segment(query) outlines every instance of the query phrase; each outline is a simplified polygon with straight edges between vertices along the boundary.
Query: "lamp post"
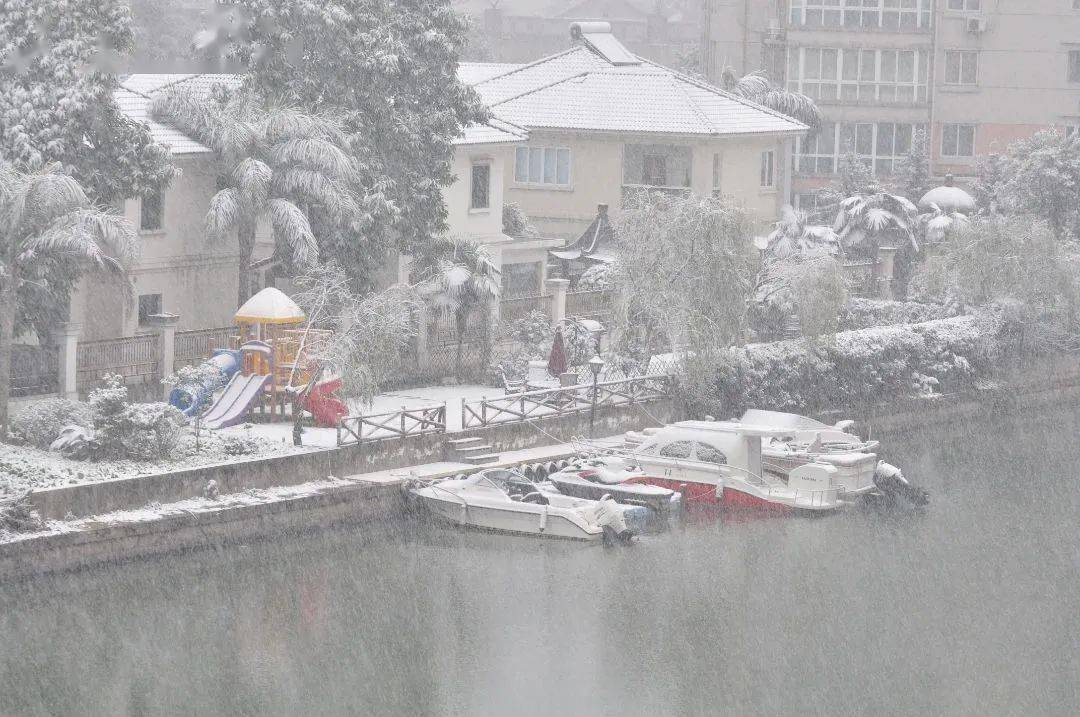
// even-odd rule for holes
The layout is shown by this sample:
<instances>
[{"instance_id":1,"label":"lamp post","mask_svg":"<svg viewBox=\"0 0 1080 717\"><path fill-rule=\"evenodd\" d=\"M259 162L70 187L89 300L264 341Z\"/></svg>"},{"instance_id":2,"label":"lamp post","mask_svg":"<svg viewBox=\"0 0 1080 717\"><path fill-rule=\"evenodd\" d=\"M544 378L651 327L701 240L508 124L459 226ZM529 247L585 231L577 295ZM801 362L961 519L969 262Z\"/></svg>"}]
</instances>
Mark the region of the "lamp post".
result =
<instances>
[{"instance_id":1,"label":"lamp post","mask_svg":"<svg viewBox=\"0 0 1080 717\"><path fill-rule=\"evenodd\" d=\"M592 393L592 399L590 409L590 417L589 438L593 439L596 404L598 397L598 378L605 364L598 354L588 361L588 365L593 376Z\"/></svg>"}]
</instances>

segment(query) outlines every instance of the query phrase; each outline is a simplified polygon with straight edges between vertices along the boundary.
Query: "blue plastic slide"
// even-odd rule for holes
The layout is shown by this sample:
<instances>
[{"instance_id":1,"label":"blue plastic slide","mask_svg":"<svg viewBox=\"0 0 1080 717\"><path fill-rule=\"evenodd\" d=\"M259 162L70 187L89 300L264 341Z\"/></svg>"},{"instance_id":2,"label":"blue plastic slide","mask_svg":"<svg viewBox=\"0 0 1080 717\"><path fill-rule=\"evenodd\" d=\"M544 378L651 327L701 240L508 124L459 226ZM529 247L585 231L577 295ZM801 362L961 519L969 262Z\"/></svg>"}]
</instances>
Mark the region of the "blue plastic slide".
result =
<instances>
[{"instance_id":1,"label":"blue plastic slide","mask_svg":"<svg viewBox=\"0 0 1080 717\"><path fill-rule=\"evenodd\" d=\"M203 367L210 369L216 369L216 372L208 370L204 382L195 384L179 385L173 388L169 396L169 403L188 417L195 415L199 409L207 403L214 390L230 379L237 372L241 365L241 351L226 349L219 349L214 351L213 356L204 363Z\"/></svg>"}]
</instances>

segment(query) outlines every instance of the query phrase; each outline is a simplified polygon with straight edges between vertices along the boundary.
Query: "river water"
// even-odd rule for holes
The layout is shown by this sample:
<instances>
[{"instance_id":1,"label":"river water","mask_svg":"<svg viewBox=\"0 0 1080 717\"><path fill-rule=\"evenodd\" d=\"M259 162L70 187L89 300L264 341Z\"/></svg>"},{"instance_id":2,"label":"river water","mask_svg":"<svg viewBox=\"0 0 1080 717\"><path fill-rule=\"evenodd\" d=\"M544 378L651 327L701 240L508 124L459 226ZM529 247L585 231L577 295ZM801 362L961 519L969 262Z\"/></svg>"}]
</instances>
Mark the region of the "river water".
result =
<instances>
[{"instance_id":1,"label":"river water","mask_svg":"<svg viewBox=\"0 0 1080 717\"><path fill-rule=\"evenodd\" d=\"M1080 520L1080 415L1058 411L1035 422L991 419L888 442L888 457L932 492L932 506L922 515L883 516L862 511L817 519L762 519L705 523L621 551L407 524L393 535L352 527L38 579L1 588L0 714L71 715L602 714L1076 714L1080 709Z\"/></svg>"}]
</instances>

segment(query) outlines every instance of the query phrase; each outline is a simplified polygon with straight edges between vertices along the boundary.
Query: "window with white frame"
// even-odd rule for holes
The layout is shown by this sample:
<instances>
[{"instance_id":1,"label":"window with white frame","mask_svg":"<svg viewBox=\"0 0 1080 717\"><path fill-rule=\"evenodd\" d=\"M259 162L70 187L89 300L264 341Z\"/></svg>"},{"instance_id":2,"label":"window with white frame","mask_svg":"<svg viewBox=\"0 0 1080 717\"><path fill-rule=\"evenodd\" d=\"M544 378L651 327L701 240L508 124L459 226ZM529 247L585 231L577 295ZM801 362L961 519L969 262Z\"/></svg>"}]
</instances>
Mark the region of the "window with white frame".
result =
<instances>
[{"instance_id":1,"label":"window with white frame","mask_svg":"<svg viewBox=\"0 0 1080 717\"><path fill-rule=\"evenodd\" d=\"M775 164L775 150L768 150L761 153L760 180L760 187L764 189L770 189L775 187L776 178L775 173L776 169Z\"/></svg>"},{"instance_id":2,"label":"window with white frame","mask_svg":"<svg viewBox=\"0 0 1080 717\"><path fill-rule=\"evenodd\" d=\"M1070 83L1080 83L1080 50L1070 50L1068 53L1068 61L1067 78Z\"/></svg>"},{"instance_id":3,"label":"window with white frame","mask_svg":"<svg viewBox=\"0 0 1080 717\"><path fill-rule=\"evenodd\" d=\"M972 86L976 85L978 80L978 52L973 50L945 50L945 84L949 85Z\"/></svg>"},{"instance_id":4,"label":"window with white frame","mask_svg":"<svg viewBox=\"0 0 1080 717\"><path fill-rule=\"evenodd\" d=\"M793 25L806 28L845 28L858 29L863 28L899 31L913 31L930 27L931 21L932 0L791 0L790 19Z\"/></svg>"},{"instance_id":5,"label":"window with white frame","mask_svg":"<svg viewBox=\"0 0 1080 717\"><path fill-rule=\"evenodd\" d=\"M975 124L943 124L942 129L941 156L948 157L966 158L974 156Z\"/></svg>"},{"instance_id":6,"label":"window with white frame","mask_svg":"<svg viewBox=\"0 0 1080 717\"><path fill-rule=\"evenodd\" d=\"M947 5L948 10L956 11L977 12L981 10L981 0L948 0Z\"/></svg>"},{"instance_id":7,"label":"window with white frame","mask_svg":"<svg viewBox=\"0 0 1080 717\"><path fill-rule=\"evenodd\" d=\"M520 184L544 185L565 187L571 184L571 158L570 149L554 147L523 147L516 148L515 161L515 182Z\"/></svg>"},{"instance_id":8,"label":"window with white frame","mask_svg":"<svg viewBox=\"0 0 1080 717\"><path fill-rule=\"evenodd\" d=\"M790 49L788 56L788 89L801 92L815 99L825 101L916 104L927 102L929 54L921 50L871 50L803 47Z\"/></svg>"},{"instance_id":9,"label":"window with white frame","mask_svg":"<svg viewBox=\"0 0 1080 717\"><path fill-rule=\"evenodd\" d=\"M676 145L644 144L628 144L624 146L623 161L623 185L669 188L690 188L692 172L692 150L690 146Z\"/></svg>"},{"instance_id":10,"label":"window with white frame","mask_svg":"<svg viewBox=\"0 0 1080 717\"><path fill-rule=\"evenodd\" d=\"M485 210L490 208L490 194L491 164L486 161L478 161L472 164L471 171L470 209L479 210Z\"/></svg>"},{"instance_id":11,"label":"window with white frame","mask_svg":"<svg viewBox=\"0 0 1080 717\"><path fill-rule=\"evenodd\" d=\"M723 158L723 152L713 153L712 176L712 194L715 198L721 196L722 192Z\"/></svg>"},{"instance_id":12,"label":"window with white frame","mask_svg":"<svg viewBox=\"0 0 1080 717\"><path fill-rule=\"evenodd\" d=\"M798 139L796 143L796 169L802 175L825 176L837 173L839 166L839 159L852 153L877 175L889 175L896 171L898 163L910 153L913 135L919 126L911 123L823 123L818 133L814 137Z\"/></svg>"},{"instance_id":13,"label":"window with white frame","mask_svg":"<svg viewBox=\"0 0 1080 717\"><path fill-rule=\"evenodd\" d=\"M1070 138L1076 135L1080 135L1080 118L1078 118L1073 121L1068 122L1063 126L1065 137ZM1076 1L1080 3L1080 0Z\"/></svg>"}]
</instances>

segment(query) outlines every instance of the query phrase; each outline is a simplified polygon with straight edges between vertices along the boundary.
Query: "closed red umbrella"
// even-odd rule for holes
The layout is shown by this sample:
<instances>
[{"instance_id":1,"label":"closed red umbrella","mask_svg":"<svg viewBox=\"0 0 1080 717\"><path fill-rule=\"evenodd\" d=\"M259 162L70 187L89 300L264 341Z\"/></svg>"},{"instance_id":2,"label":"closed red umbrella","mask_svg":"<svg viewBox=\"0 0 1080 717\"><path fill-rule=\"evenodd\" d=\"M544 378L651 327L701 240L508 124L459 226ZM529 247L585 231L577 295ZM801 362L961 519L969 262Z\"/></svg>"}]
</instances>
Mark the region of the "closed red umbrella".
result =
<instances>
[{"instance_id":1,"label":"closed red umbrella","mask_svg":"<svg viewBox=\"0 0 1080 717\"><path fill-rule=\"evenodd\" d=\"M553 376L557 377L566 372L567 368L567 363L563 335L560 327L557 326L548 362L548 372Z\"/></svg>"}]
</instances>

